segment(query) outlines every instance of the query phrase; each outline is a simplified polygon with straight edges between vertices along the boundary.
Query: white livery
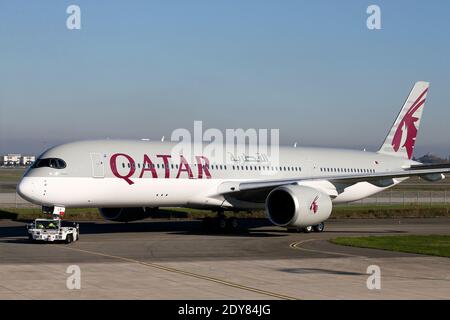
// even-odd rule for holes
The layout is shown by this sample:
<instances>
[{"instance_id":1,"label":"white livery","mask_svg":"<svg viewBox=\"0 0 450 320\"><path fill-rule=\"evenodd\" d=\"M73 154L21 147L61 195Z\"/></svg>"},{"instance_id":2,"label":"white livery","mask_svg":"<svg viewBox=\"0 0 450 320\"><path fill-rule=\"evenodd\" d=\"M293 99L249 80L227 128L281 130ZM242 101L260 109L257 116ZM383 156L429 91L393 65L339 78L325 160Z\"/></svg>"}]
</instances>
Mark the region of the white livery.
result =
<instances>
[{"instance_id":1,"label":"white livery","mask_svg":"<svg viewBox=\"0 0 450 320\"><path fill-rule=\"evenodd\" d=\"M200 208L218 211L229 210L237 211L264 208L270 221L276 225L288 228L304 228L322 231L324 221L329 218L334 204L356 201L375 194L396 185L411 176L418 176L430 181L440 181L450 169L448 165L426 166L411 160L429 86L428 82L417 82L408 97L379 151L373 152L324 148L280 147L276 163L270 155L232 155L226 160L196 153L189 159L182 154L174 156L172 151L176 144L168 142L113 140L83 141L59 145L44 152L26 173L17 188L18 194L31 202L48 207L79 208L96 207L107 220L126 221L147 217L152 208L165 207L177 207Z\"/></svg>"}]
</instances>

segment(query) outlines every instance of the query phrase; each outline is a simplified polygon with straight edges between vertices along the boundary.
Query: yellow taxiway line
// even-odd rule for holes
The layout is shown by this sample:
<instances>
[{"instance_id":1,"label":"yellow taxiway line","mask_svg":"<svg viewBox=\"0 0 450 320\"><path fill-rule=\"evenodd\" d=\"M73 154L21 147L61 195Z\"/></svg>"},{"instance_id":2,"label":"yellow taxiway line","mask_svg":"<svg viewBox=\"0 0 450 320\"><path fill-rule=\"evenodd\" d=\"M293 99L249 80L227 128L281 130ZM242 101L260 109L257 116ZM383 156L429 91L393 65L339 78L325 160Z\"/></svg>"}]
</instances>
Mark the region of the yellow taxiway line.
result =
<instances>
[{"instance_id":1,"label":"yellow taxiway line","mask_svg":"<svg viewBox=\"0 0 450 320\"><path fill-rule=\"evenodd\" d=\"M315 241L320 241L324 239L307 239L309 240L305 240L292 243L289 246L290 248L303 251L318 253L333 255L340 256L351 257L364 258L368 258L363 256L337 252L327 251L321 250L309 249L302 247L303 244Z\"/></svg>"},{"instance_id":2,"label":"yellow taxiway line","mask_svg":"<svg viewBox=\"0 0 450 320\"><path fill-rule=\"evenodd\" d=\"M69 247L65 246L63 247L54 245L54 247L69 250L81 252L93 255L101 256L114 259L137 264L182 275L199 279L216 283L227 286L260 294L284 300L298 300L297 298L289 296L255 288L231 282L217 278L200 274L182 270L153 263L149 263L133 259L93 251Z\"/></svg>"}]
</instances>

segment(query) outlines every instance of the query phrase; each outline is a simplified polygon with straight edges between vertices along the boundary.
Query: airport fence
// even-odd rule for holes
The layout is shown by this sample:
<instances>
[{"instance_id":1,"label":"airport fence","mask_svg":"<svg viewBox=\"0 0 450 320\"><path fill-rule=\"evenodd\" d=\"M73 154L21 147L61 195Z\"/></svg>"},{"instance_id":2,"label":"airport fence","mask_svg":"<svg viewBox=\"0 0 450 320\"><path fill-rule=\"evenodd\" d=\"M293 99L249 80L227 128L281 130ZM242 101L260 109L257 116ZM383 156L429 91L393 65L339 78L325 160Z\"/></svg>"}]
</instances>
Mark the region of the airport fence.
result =
<instances>
[{"instance_id":1,"label":"airport fence","mask_svg":"<svg viewBox=\"0 0 450 320\"><path fill-rule=\"evenodd\" d=\"M364 204L378 205L376 204L383 205L390 204L394 205L425 204L446 204L450 203L450 192L445 190L441 191L436 191L385 191L371 197L367 198L352 203L350 204L358 205Z\"/></svg>"}]
</instances>

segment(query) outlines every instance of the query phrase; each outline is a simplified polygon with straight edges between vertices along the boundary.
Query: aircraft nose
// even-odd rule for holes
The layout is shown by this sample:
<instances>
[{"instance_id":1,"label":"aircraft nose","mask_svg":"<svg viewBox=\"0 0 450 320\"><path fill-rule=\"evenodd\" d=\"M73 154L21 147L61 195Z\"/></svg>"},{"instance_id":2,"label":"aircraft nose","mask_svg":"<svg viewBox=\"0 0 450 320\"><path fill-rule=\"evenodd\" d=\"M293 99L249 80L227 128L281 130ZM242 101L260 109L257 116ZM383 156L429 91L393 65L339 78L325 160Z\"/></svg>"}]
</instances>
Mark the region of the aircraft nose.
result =
<instances>
[{"instance_id":1,"label":"aircraft nose","mask_svg":"<svg viewBox=\"0 0 450 320\"><path fill-rule=\"evenodd\" d=\"M34 200L34 182L29 178L25 177L21 179L21 180L17 186L16 190L19 195L24 199L31 202Z\"/></svg>"}]
</instances>

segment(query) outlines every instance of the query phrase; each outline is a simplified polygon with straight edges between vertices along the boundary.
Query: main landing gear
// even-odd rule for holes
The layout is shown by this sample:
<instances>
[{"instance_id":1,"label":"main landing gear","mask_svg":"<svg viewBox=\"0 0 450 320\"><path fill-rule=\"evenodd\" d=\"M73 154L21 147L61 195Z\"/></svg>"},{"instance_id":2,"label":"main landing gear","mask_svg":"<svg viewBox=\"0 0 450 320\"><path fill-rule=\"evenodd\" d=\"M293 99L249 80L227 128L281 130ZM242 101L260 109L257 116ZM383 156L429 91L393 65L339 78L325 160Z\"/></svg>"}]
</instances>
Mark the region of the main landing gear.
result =
<instances>
[{"instance_id":1,"label":"main landing gear","mask_svg":"<svg viewBox=\"0 0 450 320\"><path fill-rule=\"evenodd\" d=\"M239 222L237 218L235 217L226 217L223 211L218 211L217 213L217 217L207 217L203 219L202 224L203 229L207 231L209 230L213 230L223 232L234 232L238 230L239 228Z\"/></svg>"},{"instance_id":2,"label":"main landing gear","mask_svg":"<svg viewBox=\"0 0 450 320\"><path fill-rule=\"evenodd\" d=\"M322 222L317 225L313 226L309 226L300 228L288 228L287 231L290 232L299 232L309 233L314 231L319 233L324 231L325 227L325 224Z\"/></svg>"}]
</instances>

